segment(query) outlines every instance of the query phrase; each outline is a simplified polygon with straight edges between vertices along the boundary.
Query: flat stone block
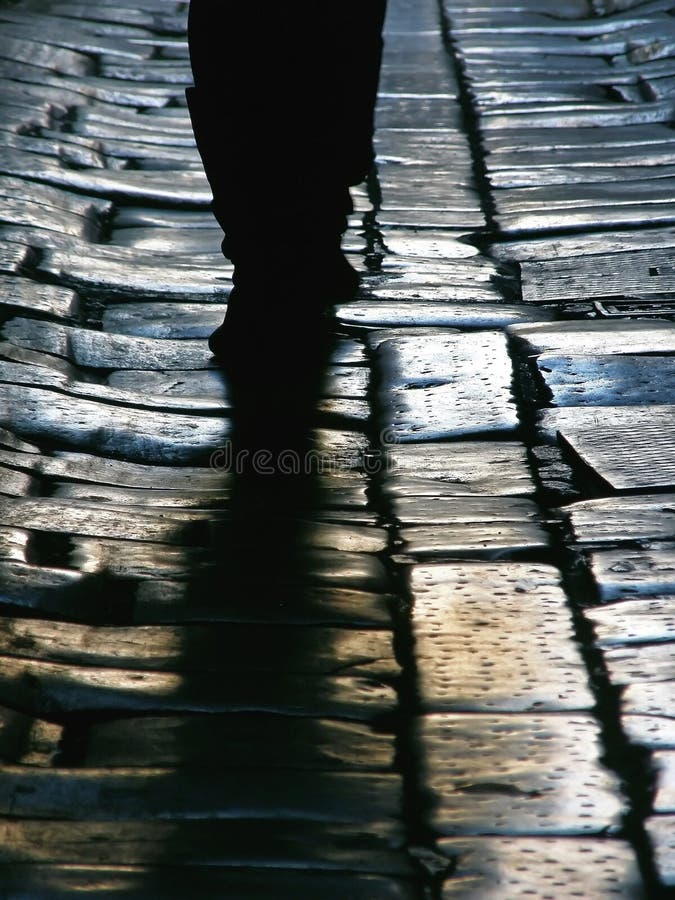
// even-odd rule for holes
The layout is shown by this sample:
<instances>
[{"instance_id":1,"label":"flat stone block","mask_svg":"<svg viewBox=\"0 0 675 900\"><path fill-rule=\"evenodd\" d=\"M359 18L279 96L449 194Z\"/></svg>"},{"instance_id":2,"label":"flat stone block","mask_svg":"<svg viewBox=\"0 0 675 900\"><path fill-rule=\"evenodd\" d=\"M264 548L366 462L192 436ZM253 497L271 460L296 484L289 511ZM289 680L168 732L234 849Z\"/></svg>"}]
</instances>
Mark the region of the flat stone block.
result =
<instances>
[{"instance_id":1,"label":"flat stone block","mask_svg":"<svg viewBox=\"0 0 675 900\"><path fill-rule=\"evenodd\" d=\"M462 558L495 560L535 555L549 547L549 537L542 527L533 523L519 523L499 522L404 527L400 529L399 536L402 542L401 552L404 556L419 559L443 558L448 559Z\"/></svg>"},{"instance_id":2,"label":"flat stone block","mask_svg":"<svg viewBox=\"0 0 675 900\"><path fill-rule=\"evenodd\" d=\"M671 546L661 547L657 544L655 548L640 550L621 549L617 550L599 550L589 554L589 564L602 601L604 602L642 597L653 597L675 593L675 549Z\"/></svg>"},{"instance_id":3,"label":"flat stone block","mask_svg":"<svg viewBox=\"0 0 675 900\"><path fill-rule=\"evenodd\" d=\"M666 681L675 677L675 655L673 651L674 647L672 643L661 642L654 644L649 644L638 647L612 647L605 649L603 655L611 683L620 685Z\"/></svg>"},{"instance_id":4,"label":"flat stone block","mask_svg":"<svg viewBox=\"0 0 675 900\"><path fill-rule=\"evenodd\" d=\"M545 319L551 316L546 311L532 310L522 306L483 303L479 304L456 303L440 299L438 303L425 300L413 300L414 292L409 299L393 302L382 300L375 302L356 302L337 307L336 314L339 321L348 325L367 328L418 327L452 327L466 329L489 329L504 328L509 325Z\"/></svg>"},{"instance_id":5,"label":"flat stone block","mask_svg":"<svg viewBox=\"0 0 675 900\"><path fill-rule=\"evenodd\" d=\"M437 799L432 818L432 826L446 835L495 834L515 835L550 834L569 835L618 831L623 807L618 781L600 764L601 748L597 725L591 716L535 716L529 715L487 716L462 714L428 716L416 723L416 734L424 749L425 783Z\"/></svg>"},{"instance_id":6,"label":"flat stone block","mask_svg":"<svg viewBox=\"0 0 675 900\"><path fill-rule=\"evenodd\" d=\"M36 716L58 720L77 714L177 714L241 712L368 720L394 712L397 703L394 689L383 684L379 679L343 677L321 678L275 673L249 673L224 679L214 679L213 673L164 673L85 666L80 667L3 657L0 678L0 702L15 704ZM71 809L78 816L77 805Z\"/></svg>"},{"instance_id":7,"label":"flat stone block","mask_svg":"<svg viewBox=\"0 0 675 900\"><path fill-rule=\"evenodd\" d=\"M249 900L268 900L273 893L309 900L320 896L325 900L342 900L347 895L352 900L417 900L418 888L410 881L373 875L321 873L272 869L234 871L210 866L181 869L103 866L99 867L19 865L3 867L2 875L8 890L18 895L28 890L43 900L61 900L74 894L87 900L116 900L123 896L125 900L182 900L187 895L196 900L211 900L216 896L245 897Z\"/></svg>"},{"instance_id":8,"label":"flat stone block","mask_svg":"<svg viewBox=\"0 0 675 900\"><path fill-rule=\"evenodd\" d=\"M632 354L669 354L675 351L675 323L661 320L641 321L589 321L583 320L509 326L508 331L523 347L528 354L556 353L575 355L624 355L628 346Z\"/></svg>"},{"instance_id":9,"label":"flat stone block","mask_svg":"<svg viewBox=\"0 0 675 900\"><path fill-rule=\"evenodd\" d=\"M167 822L53 822L30 821L4 822L2 831L4 852L0 851L0 864L5 869L8 864L94 866L115 865L122 858L126 867L158 864L171 847L171 874L181 883L187 870L199 881L199 872L231 870L233 881L237 878L236 869L247 870L249 874L267 872L271 891L275 875L284 878L284 870L293 870L316 875L339 872L359 880L359 873L412 877L412 870L402 846L404 838L390 822L379 822L369 826L293 822L212 820L207 821ZM222 878L220 888L228 893L226 881Z\"/></svg>"},{"instance_id":10,"label":"flat stone block","mask_svg":"<svg viewBox=\"0 0 675 900\"><path fill-rule=\"evenodd\" d=\"M85 767L169 767L192 768L210 767L216 770L249 766L267 769L298 770L392 770L395 750L393 736L376 732L366 724L318 719L230 714L226 716L154 717L123 719L91 725L87 732Z\"/></svg>"},{"instance_id":11,"label":"flat stone block","mask_svg":"<svg viewBox=\"0 0 675 900\"><path fill-rule=\"evenodd\" d=\"M71 318L77 314L79 307L79 299L76 293L72 290L52 285L38 283L22 278L0 276L0 305L14 311L19 310L23 312L39 312L60 318Z\"/></svg>"},{"instance_id":12,"label":"flat stone block","mask_svg":"<svg viewBox=\"0 0 675 900\"><path fill-rule=\"evenodd\" d=\"M591 708L594 702L587 684L587 675L574 639L571 616L555 568L524 563L446 563L414 567L409 575L413 599L413 631L418 662L419 686L423 707L434 711L508 712L576 710Z\"/></svg>"},{"instance_id":13,"label":"flat stone block","mask_svg":"<svg viewBox=\"0 0 675 900\"><path fill-rule=\"evenodd\" d=\"M396 446L388 448L382 463L387 467L383 490L391 497L446 497L479 495L498 496L528 496L535 492L524 447L518 443L500 442L457 442L448 443Z\"/></svg>"},{"instance_id":14,"label":"flat stone block","mask_svg":"<svg viewBox=\"0 0 675 900\"><path fill-rule=\"evenodd\" d=\"M560 441L584 464L615 490L646 490L675 486L675 466L672 461L672 449L675 438L675 406L653 405L636 411L631 407L622 407L626 412L623 424L620 420L615 426L611 421L598 427L585 427L583 422L579 428L562 426L559 433Z\"/></svg>"},{"instance_id":15,"label":"flat stone block","mask_svg":"<svg viewBox=\"0 0 675 900\"><path fill-rule=\"evenodd\" d=\"M565 900L582 897L614 897L626 900L646 900L633 848L621 840L533 837L482 837L477 839L445 838L439 842L439 849L450 858L455 866L452 877L444 883L442 895L443 900L503 900L505 896Z\"/></svg>"},{"instance_id":16,"label":"flat stone block","mask_svg":"<svg viewBox=\"0 0 675 900\"><path fill-rule=\"evenodd\" d=\"M410 442L501 431L513 431L517 426L517 417L511 390L511 364L504 335L498 332L481 332L476 334L446 335L392 339L379 346L378 355L382 369L380 393L385 410L384 417L385 429L391 433L391 443L398 441ZM488 368L483 367L486 359L491 360ZM482 372L476 379L476 371Z\"/></svg>"},{"instance_id":17,"label":"flat stone block","mask_svg":"<svg viewBox=\"0 0 675 900\"><path fill-rule=\"evenodd\" d=\"M664 355L580 355L562 356L552 353L542 353L537 360L537 368L552 402L557 406L609 406L667 404L675 392L675 358Z\"/></svg>"},{"instance_id":18,"label":"flat stone block","mask_svg":"<svg viewBox=\"0 0 675 900\"><path fill-rule=\"evenodd\" d=\"M649 839L654 850L655 864L658 876L664 885L671 887L675 885L675 815L658 815L649 817L645 822L645 826Z\"/></svg>"},{"instance_id":19,"label":"flat stone block","mask_svg":"<svg viewBox=\"0 0 675 900\"><path fill-rule=\"evenodd\" d=\"M614 544L638 541L666 541L675 540L675 494L665 494L612 497L583 501L567 506L564 511L569 520L575 541L585 544Z\"/></svg>"},{"instance_id":20,"label":"flat stone block","mask_svg":"<svg viewBox=\"0 0 675 900\"><path fill-rule=\"evenodd\" d=\"M120 457L137 462L166 464L201 463L206 464L213 453L221 450L229 431L226 421L215 418L134 410L60 394L56 392L32 387L0 385L0 422L18 434L36 440L50 439L62 448L98 452L105 456Z\"/></svg>"},{"instance_id":21,"label":"flat stone block","mask_svg":"<svg viewBox=\"0 0 675 900\"><path fill-rule=\"evenodd\" d=\"M606 648L628 644L641 644L650 642L669 641L675 639L675 597L667 596L660 597L647 597L637 600L625 600L600 607L586 610L583 615L593 623L597 646Z\"/></svg>"}]
</instances>

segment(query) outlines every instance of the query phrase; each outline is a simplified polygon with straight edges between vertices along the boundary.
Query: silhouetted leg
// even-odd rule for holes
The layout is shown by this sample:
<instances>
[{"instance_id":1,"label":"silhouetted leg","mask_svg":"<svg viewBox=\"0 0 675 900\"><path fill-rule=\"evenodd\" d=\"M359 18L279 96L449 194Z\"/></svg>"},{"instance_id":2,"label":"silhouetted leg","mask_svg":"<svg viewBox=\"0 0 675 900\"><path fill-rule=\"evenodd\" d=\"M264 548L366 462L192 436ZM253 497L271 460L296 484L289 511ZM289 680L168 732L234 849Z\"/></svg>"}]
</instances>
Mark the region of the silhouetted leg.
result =
<instances>
[{"instance_id":1,"label":"silhouetted leg","mask_svg":"<svg viewBox=\"0 0 675 900\"><path fill-rule=\"evenodd\" d=\"M190 0L189 39L194 85L187 93L195 137L214 196L214 213L224 232L223 251L235 264L234 289L226 322L245 321L252 306L273 308L279 297L299 308L312 305L316 308L354 290L359 280L340 252L340 240L352 208L348 187L364 179L372 163L373 114L381 54L385 0L344 0L328 13L316 3L254 4L224 0Z\"/></svg>"}]
</instances>

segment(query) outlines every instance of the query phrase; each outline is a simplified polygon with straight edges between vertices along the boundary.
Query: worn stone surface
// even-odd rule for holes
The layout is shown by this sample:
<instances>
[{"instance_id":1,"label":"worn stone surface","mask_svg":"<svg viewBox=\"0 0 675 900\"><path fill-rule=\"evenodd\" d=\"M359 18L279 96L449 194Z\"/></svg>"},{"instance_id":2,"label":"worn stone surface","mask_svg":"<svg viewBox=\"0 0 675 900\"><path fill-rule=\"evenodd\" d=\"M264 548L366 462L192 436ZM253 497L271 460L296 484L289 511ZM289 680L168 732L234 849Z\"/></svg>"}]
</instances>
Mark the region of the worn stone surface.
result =
<instances>
[{"instance_id":1,"label":"worn stone surface","mask_svg":"<svg viewBox=\"0 0 675 900\"><path fill-rule=\"evenodd\" d=\"M413 626L418 662L419 688L424 708L436 711L543 711L588 709L593 704L581 658L572 638L572 623L556 570L547 566L522 563L447 563L414 567L409 578L414 601Z\"/></svg>"},{"instance_id":2,"label":"worn stone surface","mask_svg":"<svg viewBox=\"0 0 675 900\"><path fill-rule=\"evenodd\" d=\"M385 443L400 441L409 442L516 430L517 419L511 391L511 364L503 335L496 332L482 332L477 334L436 335L425 338L400 338L387 341L378 349L383 374L380 389L381 400L385 410L385 428L391 432L391 440L384 439ZM482 370L481 378L477 381L474 374L487 357L491 364Z\"/></svg>"},{"instance_id":3,"label":"worn stone surface","mask_svg":"<svg viewBox=\"0 0 675 900\"><path fill-rule=\"evenodd\" d=\"M531 897L540 900L553 896L558 900L566 900L583 896L641 898L645 896L632 848L621 840L536 837L481 837L477 838L444 838L439 846L454 864L453 875L443 885L442 899L459 898L466 900L499 900L507 894L512 897Z\"/></svg>"},{"instance_id":4,"label":"worn stone surface","mask_svg":"<svg viewBox=\"0 0 675 900\"><path fill-rule=\"evenodd\" d=\"M506 717L466 715L436 715L425 717L416 731L425 748L425 769L428 785L438 799L432 820L441 833L452 835L491 833L518 834L574 834L617 830L621 811L614 780L600 765L597 726L590 716L568 717L519 715Z\"/></svg>"}]
</instances>

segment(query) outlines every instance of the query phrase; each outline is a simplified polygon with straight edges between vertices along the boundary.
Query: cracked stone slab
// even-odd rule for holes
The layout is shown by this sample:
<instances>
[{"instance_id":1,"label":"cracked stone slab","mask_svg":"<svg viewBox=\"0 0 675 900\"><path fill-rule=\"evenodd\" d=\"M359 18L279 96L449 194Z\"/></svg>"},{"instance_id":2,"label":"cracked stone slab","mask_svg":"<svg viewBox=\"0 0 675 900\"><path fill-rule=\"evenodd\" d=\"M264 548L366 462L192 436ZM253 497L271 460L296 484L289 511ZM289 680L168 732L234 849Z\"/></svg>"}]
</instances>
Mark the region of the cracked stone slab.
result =
<instances>
[{"instance_id":1,"label":"cracked stone slab","mask_svg":"<svg viewBox=\"0 0 675 900\"><path fill-rule=\"evenodd\" d=\"M602 481L617 491L647 491L654 488L672 488L675 484L675 465L672 454L675 437L675 406L653 405L643 409L630 407L600 407L595 415L604 422L598 425L588 421L568 426L562 421L558 430L559 440L566 449L572 453L573 458L595 473ZM624 421L615 424L602 415L605 409L625 410Z\"/></svg>"},{"instance_id":2,"label":"cracked stone slab","mask_svg":"<svg viewBox=\"0 0 675 900\"><path fill-rule=\"evenodd\" d=\"M438 844L438 850L454 864L453 874L443 885L442 900L501 900L505 897L544 900L554 897L558 900L576 900L580 897L610 897L628 900L646 900L634 851L630 845L618 839L608 839L533 837L499 837L486 836L477 838L442 838Z\"/></svg>"},{"instance_id":3,"label":"cracked stone slab","mask_svg":"<svg viewBox=\"0 0 675 900\"><path fill-rule=\"evenodd\" d=\"M285 718L268 715L229 716L156 717L132 718L94 724L87 729L86 751L83 766L104 768L123 767L235 768L248 766L269 769L326 770L340 771L361 769L387 771L393 770L395 749L393 736L379 733L365 723L303 718Z\"/></svg>"},{"instance_id":4,"label":"cracked stone slab","mask_svg":"<svg viewBox=\"0 0 675 900\"><path fill-rule=\"evenodd\" d=\"M127 821L140 818L181 821L210 817L224 819L284 819L349 824L392 820L400 813L400 778L389 774L314 772L310 782L303 773L230 771L221 773L215 781L211 772L183 772L171 769L91 770L77 772L63 768L48 770L5 766L0 771L0 808L19 819L41 818L63 820Z\"/></svg>"},{"instance_id":5,"label":"cracked stone slab","mask_svg":"<svg viewBox=\"0 0 675 900\"><path fill-rule=\"evenodd\" d=\"M578 710L592 708L594 701L587 684L587 674L575 641L571 617L557 571L549 566L524 563L448 563L413 567L409 576L413 599L413 631L418 659L419 687L424 709L436 711L508 712Z\"/></svg>"},{"instance_id":6,"label":"cracked stone slab","mask_svg":"<svg viewBox=\"0 0 675 900\"><path fill-rule=\"evenodd\" d=\"M483 303L477 304L457 303L439 299L438 303L425 300L415 300L413 291L409 299L392 302L386 300L355 302L336 307L335 311L338 321L347 325L366 328L419 327L452 327L466 329L491 329L504 328L509 325L549 319L552 315L546 311L529 309L523 306Z\"/></svg>"},{"instance_id":7,"label":"cracked stone slab","mask_svg":"<svg viewBox=\"0 0 675 900\"><path fill-rule=\"evenodd\" d=\"M675 357L663 355L632 355L624 354L602 355L557 355L553 353L543 353L536 359L537 369L555 406L605 406L667 404L675 393Z\"/></svg>"},{"instance_id":8,"label":"cracked stone slab","mask_svg":"<svg viewBox=\"0 0 675 900\"><path fill-rule=\"evenodd\" d=\"M38 283L27 279L0 275L0 305L13 311L46 313L57 318L73 318L79 311L79 297L74 291L54 285Z\"/></svg>"},{"instance_id":9,"label":"cracked stone slab","mask_svg":"<svg viewBox=\"0 0 675 900\"><path fill-rule=\"evenodd\" d=\"M181 872L174 867L199 867L198 871L241 868L267 870L278 876L286 869L327 872L363 873L412 876L411 864L402 848L403 838L396 827L388 822L377 822L371 827L317 823L228 820L212 819L208 821L167 822L83 823L21 821L11 824L3 822L3 851L0 862L4 869L8 863L35 864L114 865L122 858L127 866L152 865L161 860L168 846L172 847L172 873ZM294 892L291 896L306 896Z\"/></svg>"},{"instance_id":10,"label":"cracked stone slab","mask_svg":"<svg viewBox=\"0 0 675 900\"><path fill-rule=\"evenodd\" d=\"M675 233L672 227L665 226L658 229L642 229L634 232L601 230L597 232L546 238L540 237L525 241L512 240L490 245L490 254L497 259L508 261L540 261L559 257L616 252L624 252L628 249L661 249L675 246Z\"/></svg>"},{"instance_id":11,"label":"cracked stone slab","mask_svg":"<svg viewBox=\"0 0 675 900\"><path fill-rule=\"evenodd\" d=\"M102 328L104 332L156 339L206 339L209 335L222 321L227 308L227 303L202 303L152 301L148 303L107 303L102 318Z\"/></svg>"},{"instance_id":12,"label":"cracked stone slab","mask_svg":"<svg viewBox=\"0 0 675 900\"><path fill-rule=\"evenodd\" d=\"M525 449L521 444L506 442L457 442L448 443L396 446L389 447L382 459L386 474L382 486L384 493L391 497L446 497L484 495L494 496L530 496L535 491Z\"/></svg>"},{"instance_id":13,"label":"cracked stone slab","mask_svg":"<svg viewBox=\"0 0 675 900\"><path fill-rule=\"evenodd\" d=\"M662 494L601 498L578 502L566 507L564 511L570 522L574 539L584 544L619 543L637 541L666 541L675 539L675 494Z\"/></svg>"},{"instance_id":14,"label":"cracked stone slab","mask_svg":"<svg viewBox=\"0 0 675 900\"><path fill-rule=\"evenodd\" d=\"M31 266L34 260L34 255L30 248L17 244L0 240L0 274L15 276L23 273L23 271Z\"/></svg>"},{"instance_id":15,"label":"cracked stone slab","mask_svg":"<svg viewBox=\"0 0 675 900\"><path fill-rule=\"evenodd\" d=\"M675 593L675 547L671 546L660 547L657 543L653 548L634 550L624 548L615 550L598 550L589 555L589 565L601 599L604 602L645 597L653 597Z\"/></svg>"},{"instance_id":16,"label":"cracked stone slab","mask_svg":"<svg viewBox=\"0 0 675 900\"><path fill-rule=\"evenodd\" d=\"M119 407L60 394L50 390L23 386L0 385L0 423L24 438L53 441L62 449L98 452L105 456L120 457L136 462L168 464L201 463L206 464L213 453L220 452L230 430L227 421L213 417L191 416ZM328 447L327 452L349 451L338 441L335 447ZM356 452L352 443L351 454Z\"/></svg>"},{"instance_id":17,"label":"cracked stone slab","mask_svg":"<svg viewBox=\"0 0 675 900\"><path fill-rule=\"evenodd\" d=\"M391 680L399 674L399 668L394 658L391 634L385 631L296 627L289 626L285 631L283 644L279 642L278 626L222 624L213 623L206 626L142 626L110 628L44 620L9 618L0 621L0 656L18 659L37 660L68 665L118 669L179 672L230 671L238 674L283 671L290 674L363 676Z\"/></svg>"},{"instance_id":18,"label":"cracked stone slab","mask_svg":"<svg viewBox=\"0 0 675 900\"><path fill-rule=\"evenodd\" d=\"M384 425L393 442L410 442L485 433L514 431L518 424L514 401L511 391L511 364L505 337L501 332L482 332L466 334L438 334L426 337L396 338L385 342L377 349L381 371L380 395L384 409ZM484 361L489 359L490 365L485 368Z\"/></svg>"},{"instance_id":19,"label":"cracked stone slab","mask_svg":"<svg viewBox=\"0 0 675 900\"><path fill-rule=\"evenodd\" d=\"M584 611L585 617L592 622L595 635L595 642L599 647L608 648L624 645L669 641L675 639L675 597L666 595L662 597L648 597L637 600L627 600Z\"/></svg>"},{"instance_id":20,"label":"cracked stone slab","mask_svg":"<svg viewBox=\"0 0 675 900\"><path fill-rule=\"evenodd\" d=\"M650 438L654 438L657 446L663 440L667 447L674 406L669 404L655 404L644 407L638 406L566 407L541 409L536 426L539 440L543 443L552 443L568 435L572 438L578 433L585 435L597 436L597 445L605 444L613 439L617 452L633 453L635 473L630 473L630 464L622 465L620 459L616 465L605 451L603 461L608 472L610 466L617 471L612 474L626 481L630 476L635 482L632 488L640 490L641 476L648 480L656 476L648 474L649 464L641 465L639 455L642 442L639 433L644 433L648 448ZM672 486L666 480L662 487ZM655 424L659 422L661 434ZM658 465L665 464L662 457Z\"/></svg>"},{"instance_id":21,"label":"cracked stone slab","mask_svg":"<svg viewBox=\"0 0 675 900\"><path fill-rule=\"evenodd\" d=\"M321 896L325 900L343 900L347 895L352 900L416 900L419 891L412 881L381 876L353 873L312 872L271 868L234 871L213 866L176 868L101 866L58 866L21 865L3 867L3 877L7 889L17 895L28 890L43 900L61 900L65 897L76 895L84 900L99 900L122 896L128 900L182 900L187 895L199 900L206 900L218 896L238 896L253 900L266 900L274 894L308 900Z\"/></svg>"},{"instance_id":22,"label":"cracked stone slab","mask_svg":"<svg viewBox=\"0 0 675 900\"><path fill-rule=\"evenodd\" d=\"M435 795L436 805L431 817L431 825L443 835L502 834L510 836L552 834L565 835L618 832L624 807L617 780L600 762L602 748L597 724L591 716L546 716L518 715L501 716L444 714L427 716L415 723L416 736L423 748L426 787Z\"/></svg>"},{"instance_id":23,"label":"cracked stone slab","mask_svg":"<svg viewBox=\"0 0 675 900\"><path fill-rule=\"evenodd\" d=\"M222 682L214 679L213 672L163 673L87 666L83 667L3 657L0 678L0 702L15 704L34 715L58 719L78 713L166 713L267 712L277 714L367 720L396 711L396 692L379 679L343 676L326 678L273 672L246 673L242 679L234 676Z\"/></svg>"}]
</instances>

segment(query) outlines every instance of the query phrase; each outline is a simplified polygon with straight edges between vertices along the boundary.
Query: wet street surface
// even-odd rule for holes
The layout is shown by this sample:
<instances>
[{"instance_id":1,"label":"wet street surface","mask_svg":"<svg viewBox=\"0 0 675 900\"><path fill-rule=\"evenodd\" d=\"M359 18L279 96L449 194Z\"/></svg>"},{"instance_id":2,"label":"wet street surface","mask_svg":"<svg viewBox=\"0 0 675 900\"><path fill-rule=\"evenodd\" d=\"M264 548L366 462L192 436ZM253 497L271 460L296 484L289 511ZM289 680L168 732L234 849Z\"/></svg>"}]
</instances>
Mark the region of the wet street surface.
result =
<instances>
[{"instance_id":1,"label":"wet street surface","mask_svg":"<svg viewBox=\"0 0 675 900\"><path fill-rule=\"evenodd\" d=\"M248 392L227 380L205 342L223 318L231 283L183 96L191 80L185 35L187 3L147 0L128 9L110 1L0 0L0 842L0 897L10 900L236 898L330 900L475 900L675 897L675 130L675 0L439 1L390 0L377 119L377 172L353 193L356 207L342 245L364 279L355 299L338 305L314 378L296 377L307 339L286 334ZM289 474L270 475L255 449L288 454Z\"/></svg>"}]
</instances>

